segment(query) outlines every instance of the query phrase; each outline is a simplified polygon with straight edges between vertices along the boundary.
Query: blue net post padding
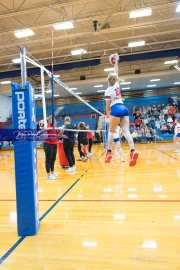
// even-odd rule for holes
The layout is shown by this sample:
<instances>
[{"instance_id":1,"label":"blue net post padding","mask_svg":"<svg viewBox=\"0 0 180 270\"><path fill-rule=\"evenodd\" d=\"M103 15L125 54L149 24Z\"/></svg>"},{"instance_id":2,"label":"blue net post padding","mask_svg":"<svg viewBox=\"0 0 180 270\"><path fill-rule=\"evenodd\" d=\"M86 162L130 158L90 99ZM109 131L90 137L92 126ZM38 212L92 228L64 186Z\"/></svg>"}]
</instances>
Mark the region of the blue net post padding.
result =
<instances>
[{"instance_id":1,"label":"blue net post padding","mask_svg":"<svg viewBox=\"0 0 180 270\"><path fill-rule=\"evenodd\" d=\"M37 161L37 145L36 141L14 141L15 172L16 194L17 222L18 236L29 236L36 235L38 231L39 227L38 208L38 196ZM26 130L27 129L36 130L35 103L34 92L33 88L29 82L27 82L24 90L20 85L15 83L11 83L12 94L12 98L13 118L14 129Z\"/></svg>"},{"instance_id":2,"label":"blue net post padding","mask_svg":"<svg viewBox=\"0 0 180 270\"><path fill-rule=\"evenodd\" d=\"M109 122L106 122L104 119L103 124L103 130L105 130L105 132L103 134L103 141L104 147L107 151L108 147L108 136L109 126Z\"/></svg>"}]
</instances>

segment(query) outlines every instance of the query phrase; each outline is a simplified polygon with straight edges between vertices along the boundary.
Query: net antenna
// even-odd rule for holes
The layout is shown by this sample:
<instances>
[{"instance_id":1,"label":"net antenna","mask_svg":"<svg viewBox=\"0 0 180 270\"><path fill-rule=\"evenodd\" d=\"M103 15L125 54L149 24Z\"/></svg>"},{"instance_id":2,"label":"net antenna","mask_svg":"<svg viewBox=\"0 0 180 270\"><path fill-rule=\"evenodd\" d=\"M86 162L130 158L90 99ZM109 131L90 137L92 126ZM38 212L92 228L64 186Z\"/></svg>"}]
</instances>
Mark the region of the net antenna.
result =
<instances>
[{"instance_id":1,"label":"net antenna","mask_svg":"<svg viewBox=\"0 0 180 270\"><path fill-rule=\"evenodd\" d=\"M20 49L21 69L21 74L22 86L25 87L27 80L27 71L26 64L27 62L35 66L40 68L41 79L42 99L43 111L44 127L46 130L47 126L47 122L46 105L45 94L45 90L44 73L46 73L51 80L52 86L52 88L53 88L55 82L63 88L63 89L71 94L85 104L90 108L97 113L102 116L104 116L104 114L100 112L84 100L74 92L65 84L61 81L50 71L45 67L36 61L30 58L26 55L26 51L25 47L21 46ZM54 96L53 91L54 89L52 89L52 104L53 105L54 103ZM54 105L52 108L53 113L54 113ZM52 113L52 117L54 120L53 115L53 114Z\"/></svg>"}]
</instances>

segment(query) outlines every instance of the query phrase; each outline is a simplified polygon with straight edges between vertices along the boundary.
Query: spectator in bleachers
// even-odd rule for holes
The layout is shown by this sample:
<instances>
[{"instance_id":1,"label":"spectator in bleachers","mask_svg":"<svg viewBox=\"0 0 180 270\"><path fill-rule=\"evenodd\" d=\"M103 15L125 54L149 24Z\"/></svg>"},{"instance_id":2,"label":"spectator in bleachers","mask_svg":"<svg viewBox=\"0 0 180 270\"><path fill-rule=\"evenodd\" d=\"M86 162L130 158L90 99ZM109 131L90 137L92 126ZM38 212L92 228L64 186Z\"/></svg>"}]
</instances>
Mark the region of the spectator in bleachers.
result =
<instances>
[{"instance_id":1,"label":"spectator in bleachers","mask_svg":"<svg viewBox=\"0 0 180 270\"><path fill-rule=\"evenodd\" d=\"M92 118L96 118L96 113L93 111L92 110L91 117Z\"/></svg>"},{"instance_id":2,"label":"spectator in bleachers","mask_svg":"<svg viewBox=\"0 0 180 270\"><path fill-rule=\"evenodd\" d=\"M137 138L139 145L141 142L142 136L142 132L143 131L139 130L137 132Z\"/></svg>"},{"instance_id":3,"label":"spectator in bleachers","mask_svg":"<svg viewBox=\"0 0 180 270\"><path fill-rule=\"evenodd\" d=\"M138 134L136 130L134 130L132 134L132 137L135 144L137 140L138 142Z\"/></svg>"},{"instance_id":4,"label":"spectator in bleachers","mask_svg":"<svg viewBox=\"0 0 180 270\"><path fill-rule=\"evenodd\" d=\"M160 129L164 123L165 125L166 123L166 122L162 116L161 117L159 122L160 124Z\"/></svg>"},{"instance_id":5,"label":"spectator in bleachers","mask_svg":"<svg viewBox=\"0 0 180 270\"><path fill-rule=\"evenodd\" d=\"M167 123L169 124L173 122L173 120L171 116L170 115L167 119Z\"/></svg>"},{"instance_id":6,"label":"spectator in bleachers","mask_svg":"<svg viewBox=\"0 0 180 270\"><path fill-rule=\"evenodd\" d=\"M157 119L155 122L155 127L158 129L160 129L160 121Z\"/></svg>"},{"instance_id":7,"label":"spectator in bleachers","mask_svg":"<svg viewBox=\"0 0 180 270\"><path fill-rule=\"evenodd\" d=\"M171 116L174 121L175 117L174 116L177 111L177 108L175 103L174 102L170 108L169 108L168 112L168 116Z\"/></svg>"},{"instance_id":8,"label":"spectator in bleachers","mask_svg":"<svg viewBox=\"0 0 180 270\"><path fill-rule=\"evenodd\" d=\"M165 108L168 110L169 110L171 106L168 104L167 104Z\"/></svg>"},{"instance_id":9,"label":"spectator in bleachers","mask_svg":"<svg viewBox=\"0 0 180 270\"><path fill-rule=\"evenodd\" d=\"M165 106L164 109L162 111L164 116L167 116L168 112L168 110Z\"/></svg>"},{"instance_id":10,"label":"spectator in bleachers","mask_svg":"<svg viewBox=\"0 0 180 270\"><path fill-rule=\"evenodd\" d=\"M147 114L147 110L146 110L145 106L143 106L142 111L142 112L145 116Z\"/></svg>"},{"instance_id":11,"label":"spectator in bleachers","mask_svg":"<svg viewBox=\"0 0 180 270\"><path fill-rule=\"evenodd\" d=\"M158 105L157 110L160 114L161 109L161 105Z\"/></svg>"},{"instance_id":12,"label":"spectator in bleachers","mask_svg":"<svg viewBox=\"0 0 180 270\"><path fill-rule=\"evenodd\" d=\"M151 110L151 113L154 114L157 110L157 108L155 106L154 104Z\"/></svg>"},{"instance_id":13,"label":"spectator in bleachers","mask_svg":"<svg viewBox=\"0 0 180 270\"><path fill-rule=\"evenodd\" d=\"M141 121L140 117L139 117L135 120L135 125L137 127L135 128L140 127Z\"/></svg>"},{"instance_id":14,"label":"spectator in bleachers","mask_svg":"<svg viewBox=\"0 0 180 270\"><path fill-rule=\"evenodd\" d=\"M172 106L174 102L172 97L170 95L168 98L168 102L170 106Z\"/></svg>"},{"instance_id":15,"label":"spectator in bleachers","mask_svg":"<svg viewBox=\"0 0 180 270\"><path fill-rule=\"evenodd\" d=\"M180 112L180 96L178 96L177 99L177 104L178 112Z\"/></svg>"},{"instance_id":16,"label":"spectator in bleachers","mask_svg":"<svg viewBox=\"0 0 180 270\"><path fill-rule=\"evenodd\" d=\"M149 114L151 113L151 107L149 106L148 105L146 110L148 115Z\"/></svg>"},{"instance_id":17,"label":"spectator in bleachers","mask_svg":"<svg viewBox=\"0 0 180 270\"><path fill-rule=\"evenodd\" d=\"M75 125L74 123L73 129L77 129L76 123Z\"/></svg>"},{"instance_id":18,"label":"spectator in bleachers","mask_svg":"<svg viewBox=\"0 0 180 270\"><path fill-rule=\"evenodd\" d=\"M155 125L155 120L153 116L152 115L148 124L148 128L151 124L152 125L154 129Z\"/></svg>"},{"instance_id":19,"label":"spectator in bleachers","mask_svg":"<svg viewBox=\"0 0 180 270\"><path fill-rule=\"evenodd\" d=\"M63 120L64 122L64 120L66 116L67 115L63 112L62 116Z\"/></svg>"},{"instance_id":20,"label":"spectator in bleachers","mask_svg":"<svg viewBox=\"0 0 180 270\"><path fill-rule=\"evenodd\" d=\"M167 132L168 134L172 134L173 132L173 127L170 123L170 126L168 123L167 128Z\"/></svg>"},{"instance_id":21,"label":"spectator in bleachers","mask_svg":"<svg viewBox=\"0 0 180 270\"><path fill-rule=\"evenodd\" d=\"M150 130L147 130L146 134L145 135L148 142L149 145L149 142L153 142L153 138L150 132Z\"/></svg>"},{"instance_id":22,"label":"spectator in bleachers","mask_svg":"<svg viewBox=\"0 0 180 270\"><path fill-rule=\"evenodd\" d=\"M167 127L165 123L161 126L161 132L164 134L168 133L167 132Z\"/></svg>"}]
</instances>

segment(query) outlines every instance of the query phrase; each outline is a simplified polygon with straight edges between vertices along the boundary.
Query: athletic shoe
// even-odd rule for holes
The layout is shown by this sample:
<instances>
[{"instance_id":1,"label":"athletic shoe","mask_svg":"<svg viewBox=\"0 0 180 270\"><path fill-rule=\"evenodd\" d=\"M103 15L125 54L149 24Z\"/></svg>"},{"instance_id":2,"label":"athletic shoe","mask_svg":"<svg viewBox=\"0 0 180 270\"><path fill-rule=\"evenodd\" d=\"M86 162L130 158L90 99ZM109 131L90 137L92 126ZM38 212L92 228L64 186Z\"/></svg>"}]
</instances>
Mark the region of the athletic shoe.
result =
<instances>
[{"instance_id":1,"label":"athletic shoe","mask_svg":"<svg viewBox=\"0 0 180 270\"><path fill-rule=\"evenodd\" d=\"M112 152L106 152L105 164L106 163L110 163L110 162L112 158Z\"/></svg>"},{"instance_id":2,"label":"athletic shoe","mask_svg":"<svg viewBox=\"0 0 180 270\"><path fill-rule=\"evenodd\" d=\"M125 162L125 160L123 156L120 156L122 162Z\"/></svg>"},{"instance_id":3,"label":"athletic shoe","mask_svg":"<svg viewBox=\"0 0 180 270\"><path fill-rule=\"evenodd\" d=\"M72 168L75 170L76 170L76 166L74 164Z\"/></svg>"},{"instance_id":4,"label":"athletic shoe","mask_svg":"<svg viewBox=\"0 0 180 270\"><path fill-rule=\"evenodd\" d=\"M84 159L85 158L81 158L77 159L77 161L83 161Z\"/></svg>"},{"instance_id":5,"label":"athletic shoe","mask_svg":"<svg viewBox=\"0 0 180 270\"><path fill-rule=\"evenodd\" d=\"M51 175L57 177L60 175L58 173L54 173L54 174Z\"/></svg>"},{"instance_id":6,"label":"athletic shoe","mask_svg":"<svg viewBox=\"0 0 180 270\"><path fill-rule=\"evenodd\" d=\"M67 172L75 172L75 169L72 167L71 167L67 170L65 171Z\"/></svg>"},{"instance_id":7,"label":"athletic shoe","mask_svg":"<svg viewBox=\"0 0 180 270\"><path fill-rule=\"evenodd\" d=\"M86 162L88 159L88 157L85 157L83 160L83 162Z\"/></svg>"},{"instance_id":8,"label":"athletic shoe","mask_svg":"<svg viewBox=\"0 0 180 270\"><path fill-rule=\"evenodd\" d=\"M134 166L135 166L137 161L138 155L139 155L137 151L132 151L130 154L130 161L129 166L133 167Z\"/></svg>"},{"instance_id":9,"label":"athletic shoe","mask_svg":"<svg viewBox=\"0 0 180 270\"><path fill-rule=\"evenodd\" d=\"M45 178L48 180L56 180L56 177L52 175L48 176Z\"/></svg>"},{"instance_id":10,"label":"athletic shoe","mask_svg":"<svg viewBox=\"0 0 180 270\"><path fill-rule=\"evenodd\" d=\"M95 155L93 153L89 153L89 157Z\"/></svg>"},{"instance_id":11,"label":"athletic shoe","mask_svg":"<svg viewBox=\"0 0 180 270\"><path fill-rule=\"evenodd\" d=\"M173 152L177 153L180 153L180 149L178 149Z\"/></svg>"}]
</instances>

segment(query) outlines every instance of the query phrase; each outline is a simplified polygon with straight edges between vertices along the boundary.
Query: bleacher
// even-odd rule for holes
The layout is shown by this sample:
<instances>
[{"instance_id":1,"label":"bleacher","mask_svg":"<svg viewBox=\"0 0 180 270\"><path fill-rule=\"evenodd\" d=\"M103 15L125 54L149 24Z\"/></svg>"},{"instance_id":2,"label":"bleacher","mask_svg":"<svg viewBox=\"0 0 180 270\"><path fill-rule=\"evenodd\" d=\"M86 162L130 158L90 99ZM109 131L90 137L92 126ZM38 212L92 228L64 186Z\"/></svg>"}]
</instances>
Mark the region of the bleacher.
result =
<instances>
[{"instance_id":1,"label":"bleacher","mask_svg":"<svg viewBox=\"0 0 180 270\"><path fill-rule=\"evenodd\" d=\"M84 123L89 125L90 130L95 130L96 128L97 122L97 118L85 118L81 117L83 118L73 118L72 117L71 122L73 126L75 124L77 127L79 122L84 122ZM57 126L59 127L63 125L64 123L64 121L62 120L58 120L57 122Z\"/></svg>"}]
</instances>

